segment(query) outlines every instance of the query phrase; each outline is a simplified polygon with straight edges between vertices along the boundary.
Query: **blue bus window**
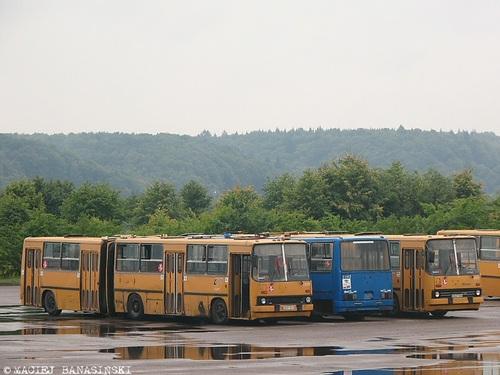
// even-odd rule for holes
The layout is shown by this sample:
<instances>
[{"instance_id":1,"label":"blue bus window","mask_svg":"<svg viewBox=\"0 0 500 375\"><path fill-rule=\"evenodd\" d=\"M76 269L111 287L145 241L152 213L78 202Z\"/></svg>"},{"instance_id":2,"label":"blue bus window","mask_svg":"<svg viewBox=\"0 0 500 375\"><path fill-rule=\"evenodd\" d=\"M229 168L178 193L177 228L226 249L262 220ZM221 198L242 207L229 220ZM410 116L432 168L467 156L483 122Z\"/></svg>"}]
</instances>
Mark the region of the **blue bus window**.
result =
<instances>
[{"instance_id":1,"label":"blue bus window","mask_svg":"<svg viewBox=\"0 0 500 375\"><path fill-rule=\"evenodd\" d=\"M309 246L309 254L310 270L313 272L331 272L332 268L333 245L330 243L311 243Z\"/></svg>"}]
</instances>

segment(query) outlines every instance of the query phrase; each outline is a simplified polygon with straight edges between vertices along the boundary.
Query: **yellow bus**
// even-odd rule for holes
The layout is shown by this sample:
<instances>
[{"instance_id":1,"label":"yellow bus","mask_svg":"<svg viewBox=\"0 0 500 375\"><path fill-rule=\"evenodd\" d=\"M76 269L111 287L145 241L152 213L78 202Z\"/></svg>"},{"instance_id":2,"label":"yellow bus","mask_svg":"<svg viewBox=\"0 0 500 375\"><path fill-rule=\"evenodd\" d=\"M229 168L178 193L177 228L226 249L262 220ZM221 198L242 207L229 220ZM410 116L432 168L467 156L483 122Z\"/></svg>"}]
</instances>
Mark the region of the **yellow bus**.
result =
<instances>
[{"instance_id":1,"label":"yellow bus","mask_svg":"<svg viewBox=\"0 0 500 375\"><path fill-rule=\"evenodd\" d=\"M390 242L391 266L393 273L394 307L395 311L430 313L435 316L444 316L448 311L465 310L477 310L483 301L479 271L476 253L476 244L473 236L458 236L448 237L440 235L391 235L385 236Z\"/></svg>"},{"instance_id":2,"label":"yellow bus","mask_svg":"<svg viewBox=\"0 0 500 375\"><path fill-rule=\"evenodd\" d=\"M49 314L55 316L61 314L61 309L79 311L107 312L107 301L104 300L106 284L105 259L104 254L106 239L87 237L47 237L41 238L29 237L24 240L21 269L21 281L20 296L22 304L31 306L44 307Z\"/></svg>"},{"instance_id":3,"label":"yellow bus","mask_svg":"<svg viewBox=\"0 0 500 375\"><path fill-rule=\"evenodd\" d=\"M467 235L475 237L478 250L479 265L481 277L481 282L484 296L495 297L500 297L500 230L488 230L477 229L473 230L442 230L438 232L438 234L447 235Z\"/></svg>"},{"instance_id":4,"label":"yellow bus","mask_svg":"<svg viewBox=\"0 0 500 375\"><path fill-rule=\"evenodd\" d=\"M251 237L225 238L220 236L148 237L123 236L106 238L74 237L25 238L22 259L21 302L26 305L43 307L50 315L58 315L63 310L98 312L103 314L126 313L132 318L139 318L145 314L178 316L209 317L215 323L223 323L230 319L273 319L302 316L309 317L312 311L312 287L308 272L305 243L300 241Z\"/></svg>"}]
</instances>

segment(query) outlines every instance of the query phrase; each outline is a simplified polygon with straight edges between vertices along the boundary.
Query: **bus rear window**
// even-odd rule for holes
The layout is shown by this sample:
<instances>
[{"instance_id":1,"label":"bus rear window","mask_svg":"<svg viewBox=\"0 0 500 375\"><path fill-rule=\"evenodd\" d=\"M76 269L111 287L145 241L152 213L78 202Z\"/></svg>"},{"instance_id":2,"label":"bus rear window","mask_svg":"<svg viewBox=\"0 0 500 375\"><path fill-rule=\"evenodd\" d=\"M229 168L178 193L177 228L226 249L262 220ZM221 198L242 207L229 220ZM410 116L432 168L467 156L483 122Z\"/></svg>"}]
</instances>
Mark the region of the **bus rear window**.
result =
<instances>
[{"instance_id":1,"label":"bus rear window","mask_svg":"<svg viewBox=\"0 0 500 375\"><path fill-rule=\"evenodd\" d=\"M381 240L363 240L361 241L347 241L341 243L341 265L343 271L364 271L389 270L389 253L387 243L387 241Z\"/></svg>"}]
</instances>

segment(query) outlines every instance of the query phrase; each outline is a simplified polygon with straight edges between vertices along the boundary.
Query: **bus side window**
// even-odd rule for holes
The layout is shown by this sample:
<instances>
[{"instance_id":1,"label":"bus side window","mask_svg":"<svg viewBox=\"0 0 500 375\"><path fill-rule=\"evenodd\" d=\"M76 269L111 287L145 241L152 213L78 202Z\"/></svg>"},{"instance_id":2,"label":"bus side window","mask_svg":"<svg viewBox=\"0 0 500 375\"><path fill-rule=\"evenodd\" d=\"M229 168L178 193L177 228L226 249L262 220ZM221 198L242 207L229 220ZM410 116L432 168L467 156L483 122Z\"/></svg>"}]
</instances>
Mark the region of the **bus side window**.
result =
<instances>
[{"instance_id":1,"label":"bus side window","mask_svg":"<svg viewBox=\"0 0 500 375\"><path fill-rule=\"evenodd\" d=\"M53 269L61 269L61 243L52 243L48 242L44 244L44 251L43 260L44 268Z\"/></svg>"},{"instance_id":2,"label":"bus side window","mask_svg":"<svg viewBox=\"0 0 500 375\"><path fill-rule=\"evenodd\" d=\"M79 269L80 245L71 243L62 243L62 252L61 269L66 270L72 270L74 271Z\"/></svg>"},{"instance_id":3,"label":"bus side window","mask_svg":"<svg viewBox=\"0 0 500 375\"><path fill-rule=\"evenodd\" d=\"M329 243L312 243L308 246L309 250L308 253L310 270L313 272L330 272L332 268L333 244Z\"/></svg>"},{"instance_id":4,"label":"bus side window","mask_svg":"<svg viewBox=\"0 0 500 375\"><path fill-rule=\"evenodd\" d=\"M400 268L400 246L399 242L390 242L390 257L391 269L394 270L399 270Z\"/></svg>"},{"instance_id":5,"label":"bus side window","mask_svg":"<svg viewBox=\"0 0 500 375\"><path fill-rule=\"evenodd\" d=\"M207 263L208 261L207 272L209 274L222 275L226 275L227 271L227 267L228 251L227 246L221 245L207 245Z\"/></svg>"},{"instance_id":6,"label":"bus side window","mask_svg":"<svg viewBox=\"0 0 500 375\"><path fill-rule=\"evenodd\" d=\"M139 244L118 244L117 251L116 270L124 272L139 272Z\"/></svg>"},{"instance_id":7,"label":"bus side window","mask_svg":"<svg viewBox=\"0 0 500 375\"><path fill-rule=\"evenodd\" d=\"M206 274L206 247L203 245L188 245L187 250L187 268L186 272L189 274Z\"/></svg>"},{"instance_id":8,"label":"bus side window","mask_svg":"<svg viewBox=\"0 0 500 375\"><path fill-rule=\"evenodd\" d=\"M141 251L140 272L159 272L160 266L163 260L163 246L160 244L142 244L141 247Z\"/></svg>"}]
</instances>

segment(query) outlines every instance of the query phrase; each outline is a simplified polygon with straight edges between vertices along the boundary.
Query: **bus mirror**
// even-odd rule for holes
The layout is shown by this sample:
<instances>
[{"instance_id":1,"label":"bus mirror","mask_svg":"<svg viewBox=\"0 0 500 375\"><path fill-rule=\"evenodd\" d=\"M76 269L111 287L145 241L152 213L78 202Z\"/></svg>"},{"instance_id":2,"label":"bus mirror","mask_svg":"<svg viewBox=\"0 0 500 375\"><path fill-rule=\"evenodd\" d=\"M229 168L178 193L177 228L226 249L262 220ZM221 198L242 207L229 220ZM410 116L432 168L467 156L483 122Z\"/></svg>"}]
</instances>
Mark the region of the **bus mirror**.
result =
<instances>
[{"instance_id":1,"label":"bus mirror","mask_svg":"<svg viewBox=\"0 0 500 375\"><path fill-rule=\"evenodd\" d=\"M461 257L462 254L457 252L457 256L458 266L460 267L462 266L462 262Z\"/></svg>"},{"instance_id":2,"label":"bus mirror","mask_svg":"<svg viewBox=\"0 0 500 375\"><path fill-rule=\"evenodd\" d=\"M428 263L434 263L435 261L435 253L433 251L429 251L431 252L428 252Z\"/></svg>"}]
</instances>

